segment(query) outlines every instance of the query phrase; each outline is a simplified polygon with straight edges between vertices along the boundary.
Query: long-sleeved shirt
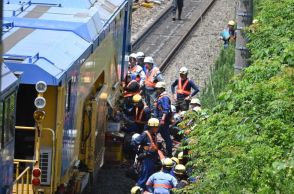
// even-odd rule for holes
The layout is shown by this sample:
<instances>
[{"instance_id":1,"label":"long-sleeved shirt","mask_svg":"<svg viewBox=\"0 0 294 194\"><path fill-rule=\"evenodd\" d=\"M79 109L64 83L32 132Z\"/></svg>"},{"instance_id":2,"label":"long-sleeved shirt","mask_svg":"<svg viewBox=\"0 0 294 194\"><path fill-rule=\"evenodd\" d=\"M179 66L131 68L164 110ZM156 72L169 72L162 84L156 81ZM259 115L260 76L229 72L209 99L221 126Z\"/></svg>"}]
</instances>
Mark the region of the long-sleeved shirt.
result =
<instances>
[{"instance_id":1,"label":"long-sleeved shirt","mask_svg":"<svg viewBox=\"0 0 294 194\"><path fill-rule=\"evenodd\" d=\"M162 118L163 114L166 114L165 121L169 121L171 116L171 102L169 97L168 96L167 92L164 92L160 94L157 100L155 111L154 113L156 118L158 118L160 121Z\"/></svg>"},{"instance_id":2,"label":"long-sleeved shirt","mask_svg":"<svg viewBox=\"0 0 294 194\"><path fill-rule=\"evenodd\" d=\"M191 93L191 97L195 95L199 92L199 88L193 81L189 79L189 80L185 88L183 88L184 90L191 91L191 89L195 90ZM175 93L175 87L178 87L178 83L179 79L176 79L171 86L171 90L174 95ZM188 96L189 95L183 94L178 94L177 92L177 98L178 100L182 100ZM187 79L183 80L182 81L182 86L183 86L186 80Z\"/></svg>"}]
</instances>

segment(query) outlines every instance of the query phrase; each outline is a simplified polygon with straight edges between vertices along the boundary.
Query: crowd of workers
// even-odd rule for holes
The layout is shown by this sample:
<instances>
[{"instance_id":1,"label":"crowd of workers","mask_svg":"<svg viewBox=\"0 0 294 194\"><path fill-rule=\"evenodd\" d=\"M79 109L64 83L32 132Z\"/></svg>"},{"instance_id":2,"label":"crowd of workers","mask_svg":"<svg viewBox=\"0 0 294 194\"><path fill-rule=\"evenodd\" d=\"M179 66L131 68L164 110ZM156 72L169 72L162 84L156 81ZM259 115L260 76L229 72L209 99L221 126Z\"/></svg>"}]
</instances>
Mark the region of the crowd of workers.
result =
<instances>
[{"instance_id":1,"label":"crowd of workers","mask_svg":"<svg viewBox=\"0 0 294 194\"><path fill-rule=\"evenodd\" d=\"M131 193L170 193L172 188L180 188L186 185L189 181L194 180L187 175L185 166L187 158L187 150L182 151L176 150L174 145L182 140L183 136L179 135L177 126L186 111L201 111L200 99L194 97L199 91L198 87L192 80L188 78L188 69L182 66L179 71L179 78L174 81L171 85L172 94L169 95L166 90L167 86L158 66L154 63L153 58L149 56L145 56L143 52L129 54L129 63L128 72L123 82L124 94L123 92L124 101L122 109L125 126L124 131L132 137L129 143L129 155L131 160L134 161L132 168L136 176L132 177L136 180L136 185L132 189ZM173 97L174 105L169 97Z\"/></svg>"}]
</instances>

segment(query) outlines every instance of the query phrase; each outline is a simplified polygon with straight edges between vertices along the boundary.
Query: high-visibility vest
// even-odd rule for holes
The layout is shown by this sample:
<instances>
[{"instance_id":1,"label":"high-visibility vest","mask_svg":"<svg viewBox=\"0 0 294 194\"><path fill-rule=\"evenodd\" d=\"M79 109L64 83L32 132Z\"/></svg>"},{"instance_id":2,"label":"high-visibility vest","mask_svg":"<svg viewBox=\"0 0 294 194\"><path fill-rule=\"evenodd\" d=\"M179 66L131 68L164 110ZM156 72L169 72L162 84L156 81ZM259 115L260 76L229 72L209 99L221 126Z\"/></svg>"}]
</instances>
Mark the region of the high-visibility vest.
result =
<instances>
[{"instance_id":1,"label":"high-visibility vest","mask_svg":"<svg viewBox=\"0 0 294 194\"><path fill-rule=\"evenodd\" d=\"M146 150L153 151L157 151L157 152L159 156L160 160L163 160L165 157L162 151L158 149L158 148L153 139L149 131L144 131L147 135L151 143L151 145L149 146L144 146L145 151Z\"/></svg>"},{"instance_id":2,"label":"high-visibility vest","mask_svg":"<svg viewBox=\"0 0 294 194\"><path fill-rule=\"evenodd\" d=\"M138 123L144 124L147 122L143 122L142 119L142 118L144 111L148 106L144 106L140 112L138 107L135 108L135 122Z\"/></svg>"},{"instance_id":3,"label":"high-visibility vest","mask_svg":"<svg viewBox=\"0 0 294 194\"><path fill-rule=\"evenodd\" d=\"M133 96L140 93L140 91L135 92L131 92L125 91L124 93L124 97L128 97ZM126 88L130 87L131 84L138 81L134 80L131 80L126 87Z\"/></svg>"},{"instance_id":4,"label":"high-visibility vest","mask_svg":"<svg viewBox=\"0 0 294 194\"><path fill-rule=\"evenodd\" d=\"M180 94L190 95L191 93L191 91L185 90L188 83L189 83L189 79L186 79L185 83L184 81L184 85L182 85L182 81L181 78L179 78L178 83L177 93Z\"/></svg>"},{"instance_id":5,"label":"high-visibility vest","mask_svg":"<svg viewBox=\"0 0 294 194\"><path fill-rule=\"evenodd\" d=\"M153 67L149 76L148 73L149 75L149 70L146 74L146 76L145 85L149 87L155 88L156 83L153 82L154 78L157 74L159 72L159 68L157 67Z\"/></svg>"}]
</instances>

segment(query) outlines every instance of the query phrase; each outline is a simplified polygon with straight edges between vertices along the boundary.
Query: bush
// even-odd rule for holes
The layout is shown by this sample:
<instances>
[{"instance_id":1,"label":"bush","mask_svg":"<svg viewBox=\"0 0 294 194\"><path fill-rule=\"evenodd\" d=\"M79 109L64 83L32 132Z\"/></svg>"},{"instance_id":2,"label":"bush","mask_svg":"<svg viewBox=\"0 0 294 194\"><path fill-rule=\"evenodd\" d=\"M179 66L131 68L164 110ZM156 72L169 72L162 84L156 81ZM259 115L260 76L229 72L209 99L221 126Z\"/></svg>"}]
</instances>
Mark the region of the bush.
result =
<instances>
[{"instance_id":1,"label":"bush","mask_svg":"<svg viewBox=\"0 0 294 194\"><path fill-rule=\"evenodd\" d=\"M294 17L294 0L264 0L259 2L258 23L249 28L251 42L248 45L252 55L251 57L252 65L241 74L233 79L224 92L218 96L218 105L211 110L205 110L201 113L189 114L189 119L194 119L197 123L189 137L195 144L189 146L191 152L189 165L193 167L194 175L200 175L204 178L196 184L192 184L178 192L181 193L294 193L294 110L294 71L293 67L294 57L293 31Z\"/></svg>"}]
</instances>

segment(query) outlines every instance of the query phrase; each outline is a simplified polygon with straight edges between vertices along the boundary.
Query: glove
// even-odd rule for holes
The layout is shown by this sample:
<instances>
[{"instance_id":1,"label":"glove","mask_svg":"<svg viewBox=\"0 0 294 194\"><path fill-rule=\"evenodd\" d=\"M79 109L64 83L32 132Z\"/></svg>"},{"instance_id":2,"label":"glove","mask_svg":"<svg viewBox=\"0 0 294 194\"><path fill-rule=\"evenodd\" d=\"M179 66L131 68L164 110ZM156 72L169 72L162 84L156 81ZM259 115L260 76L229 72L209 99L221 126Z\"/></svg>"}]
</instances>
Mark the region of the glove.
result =
<instances>
[{"instance_id":1,"label":"glove","mask_svg":"<svg viewBox=\"0 0 294 194\"><path fill-rule=\"evenodd\" d=\"M160 120L160 125L164 125L165 123L165 121L164 120Z\"/></svg>"}]
</instances>

